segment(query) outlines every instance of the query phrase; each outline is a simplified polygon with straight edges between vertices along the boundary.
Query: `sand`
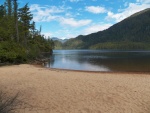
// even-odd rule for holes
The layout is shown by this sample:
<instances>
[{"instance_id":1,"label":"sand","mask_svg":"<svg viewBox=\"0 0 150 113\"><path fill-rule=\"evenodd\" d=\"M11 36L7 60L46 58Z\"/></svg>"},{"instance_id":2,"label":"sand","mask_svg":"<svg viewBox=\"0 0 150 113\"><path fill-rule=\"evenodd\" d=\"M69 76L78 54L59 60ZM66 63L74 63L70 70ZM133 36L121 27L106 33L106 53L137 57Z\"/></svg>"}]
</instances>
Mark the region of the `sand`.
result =
<instances>
[{"instance_id":1,"label":"sand","mask_svg":"<svg viewBox=\"0 0 150 113\"><path fill-rule=\"evenodd\" d=\"M68 71L66 70L48 69L40 67L36 67L32 65L25 64L21 65L8 66L0 67L0 88L8 94L14 94L18 92L21 94L19 98L29 106L21 109L19 112L22 113L150 113L150 73L102 73L86 72Z\"/></svg>"}]
</instances>

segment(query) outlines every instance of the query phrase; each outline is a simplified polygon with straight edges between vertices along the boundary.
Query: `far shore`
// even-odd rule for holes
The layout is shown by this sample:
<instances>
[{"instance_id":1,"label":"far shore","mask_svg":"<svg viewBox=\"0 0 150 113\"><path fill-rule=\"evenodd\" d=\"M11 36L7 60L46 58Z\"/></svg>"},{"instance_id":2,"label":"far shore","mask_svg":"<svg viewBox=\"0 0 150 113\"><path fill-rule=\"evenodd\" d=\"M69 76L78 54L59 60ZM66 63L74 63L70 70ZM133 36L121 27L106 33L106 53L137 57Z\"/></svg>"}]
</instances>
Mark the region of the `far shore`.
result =
<instances>
[{"instance_id":1,"label":"far shore","mask_svg":"<svg viewBox=\"0 0 150 113\"><path fill-rule=\"evenodd\" d=\"M45 68L40 65L20 64L22 65L16 65L4 66L0 67L0 89L8 94L13 95L19 92L20 94L20 99L24 102L29 106L22 105L22 108L18 111L25 113L85 113L150 113L150 72L102 72L82 71L78 71L62 69L57 69Z\"/></svg>"}]
</instances>

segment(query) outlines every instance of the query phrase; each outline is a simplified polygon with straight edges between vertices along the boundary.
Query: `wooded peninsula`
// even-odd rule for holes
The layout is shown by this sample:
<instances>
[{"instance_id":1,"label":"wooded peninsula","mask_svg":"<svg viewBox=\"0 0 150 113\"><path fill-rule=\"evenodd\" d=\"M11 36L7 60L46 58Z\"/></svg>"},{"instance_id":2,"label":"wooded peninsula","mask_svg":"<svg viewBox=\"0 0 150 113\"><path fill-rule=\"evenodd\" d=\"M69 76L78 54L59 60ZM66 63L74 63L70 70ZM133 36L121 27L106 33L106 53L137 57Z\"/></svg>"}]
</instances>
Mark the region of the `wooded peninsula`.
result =
<instances>
[{"instance_id":1,"label":"wooded peninsula","mask_svg":"<svg viewBox=\"0 0 150 113\"><path fill-rule=\"evenodd\" d=\"M54 45L53 41L49 38L45 38L45 36L41 34L42 27L39 28L39 30L37 29L36 28L35 22L33 20L33 14L31 14L30 9L27 2L24 6L20 8L19 9L17 0L7 0L1 5L0 6L0 63L4 63L8 62L11 63L23 63L36 58L40 55L41 52L52 52Z\"/></svg>"}]
</instances>

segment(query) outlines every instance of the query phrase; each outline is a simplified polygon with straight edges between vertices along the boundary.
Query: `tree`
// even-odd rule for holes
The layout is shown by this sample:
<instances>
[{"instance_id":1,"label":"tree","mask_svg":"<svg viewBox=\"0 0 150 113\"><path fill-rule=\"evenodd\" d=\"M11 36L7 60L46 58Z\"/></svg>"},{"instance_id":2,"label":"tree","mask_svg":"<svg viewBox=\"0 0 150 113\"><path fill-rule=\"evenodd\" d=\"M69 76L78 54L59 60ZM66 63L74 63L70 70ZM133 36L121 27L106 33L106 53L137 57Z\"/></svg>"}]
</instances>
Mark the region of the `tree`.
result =
<instances>
[{"instance_id":1,"label":"tree","mask_svg":"<svg viewBox=\"0 0 150 113\"><path fill-rule=\"evenodd\" d=\"M6 2L7 6L7 10L8 16L11 16L12 14L12 5L11 0L7 0Z\"/></svg>"},{"instance_id":2,"label":"tree","mask_svg":"<svg viewBox=\"0 0 150 113\"><path fill-rule=\"evenodd\" d=\"M0 42L1 40L2 42L3 38L1 34L4 34L2 32L4 31L2 27L3 20L4 16L4 6L2 5L0 5Z\"/></svg>"},{"instance_id":3,"label":"tree","mask_svg":"<svg viewBox=\"0 0 150 113\"><path fill-rule=\"evenodd\" d=\"M31 29L32 35L33 37L35 33L35 22L33 21L31 25Z\"/></svg>"},{"instance_id":4,"label":"tree","mask_svg":"<svg viewBox=\"0 0 150 113\"><path fill-rule=\"evenodd\" d=\"M39 36L40 34L41 36L42 26L40 26L39 32Z\"/></svg>"},{"instance_id":5,"label":"tree","mask_svg":"<svg viewBox=\"0 0 150 113\"><path fill-rule=\"evenodd\" d=\"M0 5L0 18L1 20L4 16L4 5Z\"/></svg>"},{"instance_id":6,"label":"tree","mask_svg":"<svg viewBox=\"0 0 150 113\"><path fill-rule=\"evenodd\" d=\"M24 41L24 45L27 46L27 38L29 38L29 30L31 27L30 21L32 20L33 16L29 10L28 4L27 4L22 8L20 8L18 13L19 15L18 14L19 18L20 23L21 21L21 26L23 30L22 32L23 32Z\"/></svg>"},{"instance_id":7,"label":"tree","mask_svg":"<svg viewBox=\"0 0 150 113\"><path fill-rule=\"evenodd\" d=\"M16 33L15 34L17 38L17 42L19 42L19 36L18 23L18 5L17 0L13 0L14 10L14 20Z\"/></svg>"}]
</instances>

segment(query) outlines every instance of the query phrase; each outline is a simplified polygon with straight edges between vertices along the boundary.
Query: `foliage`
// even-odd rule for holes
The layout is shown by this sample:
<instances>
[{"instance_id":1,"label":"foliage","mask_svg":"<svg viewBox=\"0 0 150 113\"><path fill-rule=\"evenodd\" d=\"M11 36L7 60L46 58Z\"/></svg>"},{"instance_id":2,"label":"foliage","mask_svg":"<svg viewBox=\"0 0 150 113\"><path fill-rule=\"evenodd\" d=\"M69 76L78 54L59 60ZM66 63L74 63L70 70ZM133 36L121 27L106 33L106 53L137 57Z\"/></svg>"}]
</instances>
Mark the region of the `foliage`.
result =
<instances>
[{"instance_id":1,"label":"foliage","mask_svg":"<svg viewBox=\"0 0 150 113\"><path fill-rule=\"evenodd\" d=\"M9 42L3 41L5 42L1 42L0 45L0 57L2 64L3 62L18 63L25 62L27 59L26 55L26 51L24 47L17 43L13 42Z\"/></svg>"},{"instance_id":2,"label":"foliage","mask_svg":"<svg viewBox=\"0 0 150 113\"><path fill-rule=\"evenodd\" d=\"M54 45L54 49L59 49L57 50L62 49L62 44L63 46L62 42L61 42L57 40L55 40L54 43L55 47Z\"/></svg>"},{"instance_id":3,"label":"foliage","mask_svg":"<svg viewBox=\"0 0 150 113\"><path fill-rule=\"evenodd\" d=\"M81 40L75 39L71 39L69 40L63 44L63 48L65 49L77 49L82 48L83 42ZM69 47L70 48L68 48L68 47Z\"/></svg>"},{"instance_id":4,"label":"foliage","mask_svg":"<svg viewBox=\"0 0 150 113\"><path fill-rule=\"evenodd\" d=\"M124 50L135 49L139 49L137 50L142 49L150 49L150 44L148 43L145 44L140 42L106 42L104 43L99 43L90 47L90 49L119 49Z\"/></svg>"},{"instance_id":5,"label":"foliage","mask_svg":"<svg viewBox=\"0 0 150 113\"><path fill-rule=\"evenodd\" d=\"M54 44L52 40L48 39L45 39L43 35L41 35L41 26L39 31L35 27L35 22L32 21L33 16L30 11L30 9L26 3L24 7L18 9L18 5L17 0L6 0L4 4L0 5L0 63L6 63L4 62L15 63L20 63L25 62L31 59L33 59L40 55L41 52L52 52L53 47L54 49Z\"/></svg>"}]
</instances>

